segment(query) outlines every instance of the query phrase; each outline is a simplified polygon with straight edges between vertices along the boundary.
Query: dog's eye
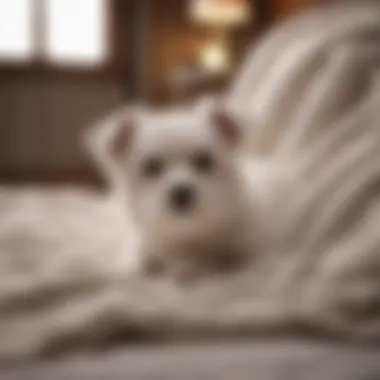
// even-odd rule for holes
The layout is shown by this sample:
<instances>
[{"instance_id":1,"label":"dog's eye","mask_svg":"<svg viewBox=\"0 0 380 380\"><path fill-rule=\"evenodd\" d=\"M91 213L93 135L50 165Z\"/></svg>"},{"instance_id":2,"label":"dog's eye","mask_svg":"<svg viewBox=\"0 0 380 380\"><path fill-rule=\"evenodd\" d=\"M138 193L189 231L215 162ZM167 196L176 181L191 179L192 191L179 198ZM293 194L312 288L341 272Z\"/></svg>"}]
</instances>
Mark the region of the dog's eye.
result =
<instances>
[{"instance_id":1,"label":"dog's eye","mask_svg":"<svg viewBox=\"0 0 380 380\"><path fill-rule=\"evenodd\" d=\"M195 167L197 171L207 173L205 172L210 172L213 168L215 163L213 158L211 154L207 152L203 151L204 152L199 152L195 154L192 160L192 163L194 167Z\"/></svg>"},{"instance_id":2,"label":"dog's eye","mask_svg":"<svg viewBox=\"0 0 380 380\"><path fill-rule=\"evenodd\" d=\"M162 161L156 158L149 158L144 162L142 170L144 176L149 177L155 177L159 176L162 172L164 168L164 165Z\"/></svg>"}]
</instances>

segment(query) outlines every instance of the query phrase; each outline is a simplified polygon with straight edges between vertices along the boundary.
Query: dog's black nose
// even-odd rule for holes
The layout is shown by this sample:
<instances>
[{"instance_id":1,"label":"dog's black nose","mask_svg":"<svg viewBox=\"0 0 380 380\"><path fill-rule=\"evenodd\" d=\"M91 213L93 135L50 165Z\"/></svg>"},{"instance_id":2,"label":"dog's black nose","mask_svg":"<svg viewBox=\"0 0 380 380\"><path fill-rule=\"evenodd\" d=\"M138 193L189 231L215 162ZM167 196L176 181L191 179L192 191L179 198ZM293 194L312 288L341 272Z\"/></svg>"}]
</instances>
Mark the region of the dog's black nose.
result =
<instances>
[{"instance_id":1,"label":"dog's black nose","mask_svg":"<svg viewBox=\"0 0 380 380\"><path fill-rule=\"evenodd\" d=\"M181 185L174 187L170 192L170 202L173 208L180 211L185 211L189 209L193 204L195 196L195 193L194 188L188 185Z\"/></svg>"}]
</instances>

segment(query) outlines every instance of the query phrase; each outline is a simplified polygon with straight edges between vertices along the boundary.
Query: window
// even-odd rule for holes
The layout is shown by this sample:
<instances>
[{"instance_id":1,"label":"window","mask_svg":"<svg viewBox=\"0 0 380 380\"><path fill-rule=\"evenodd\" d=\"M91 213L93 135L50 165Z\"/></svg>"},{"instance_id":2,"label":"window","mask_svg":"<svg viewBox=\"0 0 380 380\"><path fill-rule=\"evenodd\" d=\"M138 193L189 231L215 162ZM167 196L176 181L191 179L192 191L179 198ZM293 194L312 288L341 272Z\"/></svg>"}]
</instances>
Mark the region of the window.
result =
<instances>
[{"instance_id":1,"label":"window","mask_svg":"<svg viewBox=\"0 0 380 380\"><path fill-rule=\"evenodd\" d=\"M47 22L46 29L46 40L45 53L50 62L59 63L94 64L103 62L107 54L106 21L105 17L107 8L106 1L102 0L45 0L45 13Z\"/></svg>"},{"instance_id":2,"label":"window","mask_svg":"<svg viewBox=\"0 0 380 380\"><path fill-rule=\"evenodd\" d=\"M29 59L32 55L33 51L32 24L32 18L34 2L31 0L2 0L0 3L0 58L4 60L17 61L23 61Z\"/></svg>"},{"instance_id":3,"label":"window","mask_svg":"<svg viewBox=\"0 0 380 380\"><path fill-rule=\"evenodd\" d=\"M108 43L109 39L108 33L109 29L109 0L0 0L0 61L10 63L14 62L25 63L41 62L47 65L60 66L89 66L96 67L106 62L110 55Z\"/></svg>"}]
</instances>

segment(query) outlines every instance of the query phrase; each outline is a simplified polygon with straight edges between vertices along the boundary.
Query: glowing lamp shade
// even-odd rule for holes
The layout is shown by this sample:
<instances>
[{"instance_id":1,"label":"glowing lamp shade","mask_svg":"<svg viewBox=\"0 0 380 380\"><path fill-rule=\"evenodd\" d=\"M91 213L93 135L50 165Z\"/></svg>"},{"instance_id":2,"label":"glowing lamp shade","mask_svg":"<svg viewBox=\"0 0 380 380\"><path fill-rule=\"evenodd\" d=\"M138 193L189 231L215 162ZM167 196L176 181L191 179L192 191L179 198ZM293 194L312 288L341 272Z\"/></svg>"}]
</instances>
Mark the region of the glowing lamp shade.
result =
<instances>
[{"instance_id":1,"label":"glowing lamp shade","mask_svg":"<svg viewBox=\"0 0 380 380\"><path fill-rule=\"evenodd\" d=\"M230 64L229 60L229 56L227 48L223 44L219 43L210 44L205 46L200 55L200 60L201 66L209 72L217 74L226 72L228 69Z\"/></svg>"},{"instance_id":2,"label":"glowing lamp shade","mask_svg":"<svg viewBox=\"0 0 380 380\"><path fill-rule=\"evenodd\" d=\"M247 0L191 0L190 7L190 18L196 23L211 26L216 26L231 27L247 23L250 19L250 7Z\"/></svg>"}]
</instances>

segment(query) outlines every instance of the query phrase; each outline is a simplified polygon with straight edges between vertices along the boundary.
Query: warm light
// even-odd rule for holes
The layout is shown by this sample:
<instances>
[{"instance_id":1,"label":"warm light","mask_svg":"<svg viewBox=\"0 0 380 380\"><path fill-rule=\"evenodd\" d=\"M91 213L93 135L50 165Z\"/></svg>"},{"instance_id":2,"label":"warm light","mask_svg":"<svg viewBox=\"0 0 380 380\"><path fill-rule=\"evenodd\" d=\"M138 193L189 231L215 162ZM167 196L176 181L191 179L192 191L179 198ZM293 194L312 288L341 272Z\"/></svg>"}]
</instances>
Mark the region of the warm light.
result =
<instances>
[{"instance_id":1,"label":"warm light","mask_svg":"<svg viewBox=\"0 0 380 380\"><path fill-rule=\"evenodd\" d=\"M32 33L32 16L34 9L34 3L30 0L0 0L0 55L2 59L18 61L23 61L29 59L33 53L34 45L33 41L34 37Z\"/></svg>"},{"instance_id":2,"label":"warm light","mask_svg":"<svg viewBox=\"0 0 380 380\"><path fill-rule=\"evenodd\" d=\"M229 57L227 48L221 43L214 43L208 45L201 51L200 58L200 63L203 69L210 73L217 74L223 73L227 71L229 66Z\"/></svg>"},{"instance_id":3,"label":"warm light","mask_svg":"<svg viewBox=\"0 0 380 380\"><path fill-rule=\"evenodd\" d=\"M107 17L108 5L106 0L45 0L45 9L47 22L46 29L47 34L45 50L44 52L49 60L57 64L95 65L101 63L105 60L107 53Z\"/></svg>"},{"instance_id":4,"label":"warm light","mask_svg":"<svg viewBox=\"0 0 380 380\"><path fill-rule=\"evenodd\" d=\"M244 24L250 20L250 8L248 1L242 0L191 0L190 12L191 18L196 22L202 24L214 26L234 26Z\"/></svg>"}]
</instances>

